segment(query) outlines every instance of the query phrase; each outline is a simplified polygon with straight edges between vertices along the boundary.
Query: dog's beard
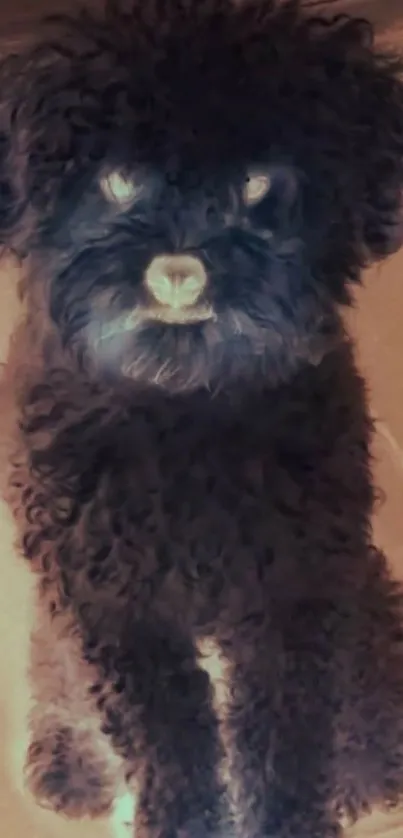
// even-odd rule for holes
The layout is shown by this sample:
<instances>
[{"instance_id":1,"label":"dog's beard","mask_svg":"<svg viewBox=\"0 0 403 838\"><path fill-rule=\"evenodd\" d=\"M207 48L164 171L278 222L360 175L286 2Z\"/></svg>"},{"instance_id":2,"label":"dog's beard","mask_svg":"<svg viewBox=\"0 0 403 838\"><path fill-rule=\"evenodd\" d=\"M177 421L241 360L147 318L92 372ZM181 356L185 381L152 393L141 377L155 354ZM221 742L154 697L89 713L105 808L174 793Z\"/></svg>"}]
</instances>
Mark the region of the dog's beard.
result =
<instances>
[{"instance_id":1,"label":"dog's beard","mask_svg":"<svg viewBox=\"0 0 403 838\"><path fill-rule=\"evenodd\" d=\"M80 336L80 342L84 341L85 354L97 372L106 373L114 378L146 386L157 387L172 393L177 393L205 389L213 393L219 392L241 381L246 384L263 375L266 385L273 387L287 380L305 363L317 365L334 342L334 337L327 328L301 334L293 328L292 322L278 330L256 321L244 311L229 308L219 315L197 322L179 324L168 324L144 315L144 310L136 309L118 314L92 317Z\"/></svg>"},{"instance_id":2,"label":"dog's beard","mask_svg":"<svg viewBox=\"0 0 403 838\"><path fill-rule=\"evenodd\" d=\"M267 349L267 334L244 312L231 309L218 316L207 306L192 317L191 313L180 322L168 322L156 312L139 307L130 311L112 315L94 313L82 334L90 360L96 367L135 382L163 388L174 392L198 389L219 389L235 377L250 375L258 359L262 359Z\"/></svg>"}]
</instances>

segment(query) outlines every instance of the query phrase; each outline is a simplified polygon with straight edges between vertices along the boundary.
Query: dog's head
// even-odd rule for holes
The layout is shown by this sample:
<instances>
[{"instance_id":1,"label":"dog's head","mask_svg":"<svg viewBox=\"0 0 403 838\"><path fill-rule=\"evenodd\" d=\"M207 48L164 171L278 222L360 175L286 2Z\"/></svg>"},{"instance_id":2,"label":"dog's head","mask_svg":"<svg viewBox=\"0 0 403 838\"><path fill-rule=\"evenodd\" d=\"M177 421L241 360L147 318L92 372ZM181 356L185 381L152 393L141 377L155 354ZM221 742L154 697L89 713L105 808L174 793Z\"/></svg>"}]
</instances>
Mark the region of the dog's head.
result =
<instances>
[{"instance_id":1,"label":"dog's head","mask_svg":"<svg viewBox=\"0 0 403 838\"><path fill-rule=\"evenodd\" d=\"M371 260L385 255L400 244L403 171L403 92L398 61L374 51L368 25L345 18L328 23L304 17L297 3L250 0L236 6L228 0L132 0L128 11L122 2L110 2L102 14L83 13L48 23L45 36L20 54L3 60L0 90L0 240L29 258L30 284L42 287L48 313L76 362L113 376L159 385L174 391L204 386L217 388L229 380L253 376L259 369L272 384L290 377L301 363L319 359L332 341L338 304L348 302L348 286Z\"/></svg>"}]
</instances>

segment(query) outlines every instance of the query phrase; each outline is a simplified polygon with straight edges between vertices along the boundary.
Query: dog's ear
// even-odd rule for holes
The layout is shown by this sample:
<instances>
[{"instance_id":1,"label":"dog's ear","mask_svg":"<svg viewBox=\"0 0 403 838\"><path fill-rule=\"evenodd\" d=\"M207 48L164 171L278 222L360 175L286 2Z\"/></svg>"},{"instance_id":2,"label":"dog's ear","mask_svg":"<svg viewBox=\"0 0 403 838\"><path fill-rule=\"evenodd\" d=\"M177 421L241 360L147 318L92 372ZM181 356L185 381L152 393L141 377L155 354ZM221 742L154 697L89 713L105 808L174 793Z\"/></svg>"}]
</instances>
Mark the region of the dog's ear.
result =
<instances>
[{"instance_id":1,"label":"dog's ear","mask_svg":"<svg viewBox=\"0 0 403 838\"><path fill-rule=\"evenodd\" d=\"M7 175L7 154L8 142L6 133L0 129L0 230L7 226L7 217L10 198L10 187L9 178Z\"/></svg>"},{"instance_id":2,"label":"dog's ear","mask_svg":"<svg viewBox=\"0 0 403 838\"><path fill-rule=\"evenodd\" d=\"M338 117L345 120L349 133L345 148L340 148L340 154L345 156L345 169L350 181L350 201L357 245L365 262L381 258L398 249L403 244L403 59L390 51L383 51L376 45L372 28L368 22L341 17L334 20L329 27L323 48L327 51L327 72L331 72L329 87L329 101L334 90L337 100Z\"/></svg>"},{"instance_id":3,"label":"dog's ear","mask_svg":"<svg viewBox=\"0 0 403 838\"><path fill-rule=\"evenodd\" d=\"M15 94L14 83L19 76L24 63L22 56L20 61L16 54L0 58L0 251L6 249L16 250L18 254L19 223L22 218L26 204L19 164L20 160L16 114L18 108Z\"/></svg>"},{"instance_id":4,"label":"dog's ear","mask_svg":"<svg viewBox=\"0 0 403 838\"><path fill-rule=\"evenodd\" d=\"M403 242L403 62L400 57L390 54L372 51L372 59L363 60L362 66L358 62L357 83L361 90L361 106L357 115L357 169L362 172L362 235L364 244L371 258L381 258L399 249Z\"/></svg>"},{"instance_id":5,"label":"dog's ear","mask_svg":"<svg viewBox=\"0 0 403 838\"><path fill-rule=\"evenodd\" d=\"M11 245L10 236L10 232L13 200L12 199L12 173L9 168L9 156L10 140L9 131L7 125L8 120L5 113L5 107L2 103L0 110L0 247ZM2 95L0 90L0 96Z\"/></svg>"},{"instance_id":6,"label":"dog's ear","mask_svg":"<svg viewBox=\"0 0 403 838\"><path fill-rule=\"evenodd\" d=\"M80 97L69 75L70 55L53 35L58 29L41 20L34 34L23 34L19 43L7 54L0 58L0 249L9 249L22 258L29 252L46 217L51 217L61 172L65 169L72 154L73 119L68 117L69 109Z\"/></svg>"},{"instance_id":7,"label":"dog's ear","mask_svg":"<svg viewBox=\"0 0 403 838\"><path fill-rule=\"evenodd\" d=\"M6 131L0 131L0 253L4 250L13 250L18 254L19 251L17 229L17 224L18 220L21 215L19 202L16 195L14 179L15 173L10 165L10 138Z\"/></svg>"}]
</instances>

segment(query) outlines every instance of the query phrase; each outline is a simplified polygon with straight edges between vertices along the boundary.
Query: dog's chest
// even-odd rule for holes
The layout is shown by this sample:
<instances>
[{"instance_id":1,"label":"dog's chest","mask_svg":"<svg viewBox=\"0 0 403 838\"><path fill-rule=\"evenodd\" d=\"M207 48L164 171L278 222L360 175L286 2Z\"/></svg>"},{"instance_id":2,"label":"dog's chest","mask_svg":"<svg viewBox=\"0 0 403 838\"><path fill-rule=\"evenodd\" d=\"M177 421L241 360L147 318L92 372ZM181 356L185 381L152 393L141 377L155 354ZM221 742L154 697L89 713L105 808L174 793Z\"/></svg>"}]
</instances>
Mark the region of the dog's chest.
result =
<instances>
[{"instance_id":1,"label":"dog's chest","mask_svg":"<svg viewBox=\"0 0 403 838\"><path fill-rule=\"evenodd\" d=\"M81 519L69 536L74 548L74 555L85 556L85 565L71 562L64 572L69 574L73 595L85 604L91 602L91 613L103 613L112 601L119 604L119 611L129 613L134 599L146 610L157 603L160 615L171 620L171 604L184 615L184 620L204 626L214 619L223 606L238 608L243 605L232 601L236 593L256 587L257 578L272 564L275 536L271 512L273 488L279 481L267 479L273 473L271 448L248 435L245 426L223 433L195 422L186 426L161 424L158 417L153 421L135 422L114 432L109 441L85 468L97 477L93 493L80 508Z\"/></svg>"},{"instance_id":2,"label":"dog's chest","mask_svg":"<svg viewBox=\"0 0 403 838\"><path fill-rule=\"evenodd\" d=\"M143 415L137 411L127 423L112 429L107 441L86 465L87 470L98 475L94 493L82 511L82 523L75 530L73 538L81 537L80 549L88 552L88 543L94 540L94 534L110 552L103 564L110 591L111 577L128 591L138 584L151 586L154 595L159 589L168 599L173 590L195 591L205 601L216 602L221 590L231 584L239 589L267 571L275 557L295 554L296 529L289 523L300 517L299 504L301 488L295 468L284 468L278 443L278 434L267 420L248 414L237 421L219 421L210 415L200 416L195 410L185 415L172 415L156 410Z\"/></svg>"},{"instance_id":3,"label":"dog's chest","mask_svg":"<svg viewBox=\"0 0 403 838\"><path fill-rule=\"evenodd\" d=\"M194 567L196 574L220 557L225 562L236 555L246 558L252 547L258 555L260 545L270 546L272 528L271 513L282 490L280 476L276 476L275 454L270 437L263 440L251 439L246 428L237 429L232 435L196 432L182 433L178 429L163 430L151 428L147 436L139 443L132 439L120 468L116 468L110 478L113 483L112 496L119 494L123 501L119 511L126 527L136 529L137 539L159 551L159 561L168 565L173 561L177 567L184 566L190 574Z\"/></svg>"}]
</instances>

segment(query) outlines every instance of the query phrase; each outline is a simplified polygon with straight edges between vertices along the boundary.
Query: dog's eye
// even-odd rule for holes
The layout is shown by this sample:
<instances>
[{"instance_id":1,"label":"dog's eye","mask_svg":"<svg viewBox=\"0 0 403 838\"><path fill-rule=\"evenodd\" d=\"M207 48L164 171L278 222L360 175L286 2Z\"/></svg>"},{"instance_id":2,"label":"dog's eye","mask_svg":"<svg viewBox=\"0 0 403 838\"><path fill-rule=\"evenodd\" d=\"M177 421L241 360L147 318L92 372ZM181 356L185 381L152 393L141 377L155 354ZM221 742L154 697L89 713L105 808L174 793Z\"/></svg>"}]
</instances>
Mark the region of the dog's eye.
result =
<instances>
[{"instance_id":1,"label":"dog's eye","mask_svg":"<svg viewBox=\"0 0 403 838\"><path fill-rule=\"evenodd\" d=\"M130 205L136 197L139 191L134 182L123 174L115 171L103 177L100 182L101 188L107 200L120 206L124 207Z\"/></svg>"},{"instance_id":2,"label":"dog's eye","mask_svg":"<svg viewBox=\"0 0 403 838\"><path fill-rule=\"evenodd\" d=\"M250 205L250 206L260 202L269 193L271 186L271 178L267 175L255 174L257 175L249 175L244 186L244 200L246 204Z\"/></svg>"}]
</instances>

